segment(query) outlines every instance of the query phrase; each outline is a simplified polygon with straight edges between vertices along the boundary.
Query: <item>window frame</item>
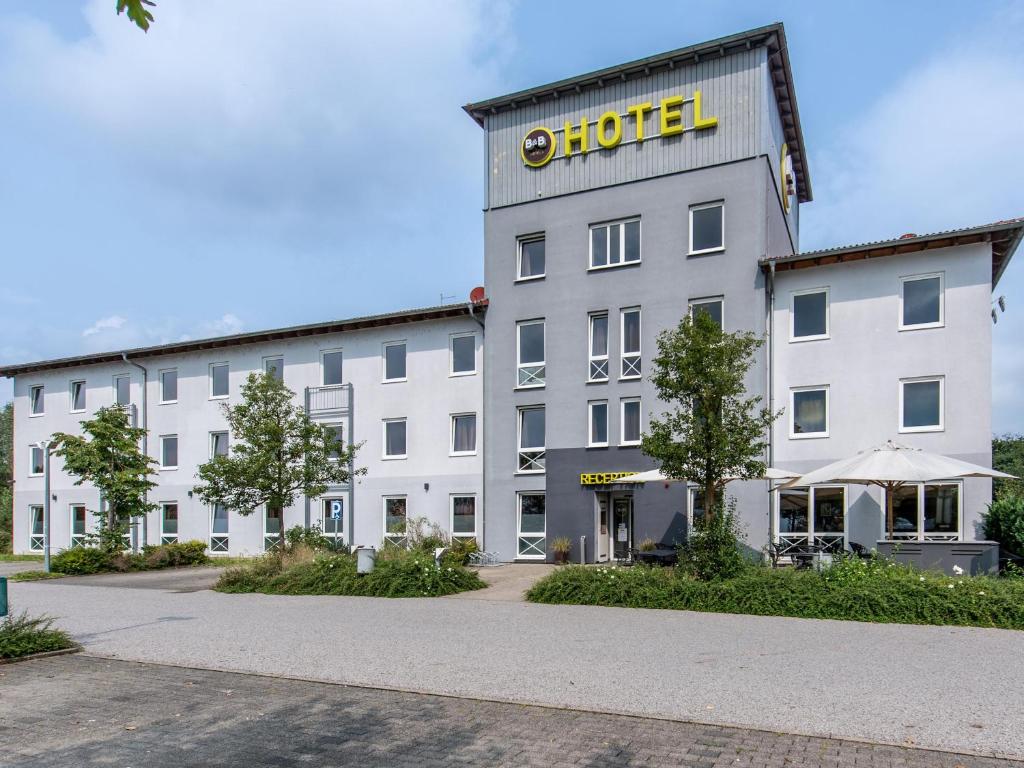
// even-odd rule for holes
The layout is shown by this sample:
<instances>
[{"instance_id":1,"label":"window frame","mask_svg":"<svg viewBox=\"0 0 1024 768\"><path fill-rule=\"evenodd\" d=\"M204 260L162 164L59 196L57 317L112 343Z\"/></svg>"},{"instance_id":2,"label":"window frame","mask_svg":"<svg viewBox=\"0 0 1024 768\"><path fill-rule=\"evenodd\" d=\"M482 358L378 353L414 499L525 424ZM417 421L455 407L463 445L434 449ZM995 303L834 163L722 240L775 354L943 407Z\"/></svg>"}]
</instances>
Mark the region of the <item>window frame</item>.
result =
<instances>
[{"instance_id":1,"label":"window frame","mask_svg":"<svg viewBox=\"0 0 1024 768\"><path fill-rule=\"evenodd\" d=\"M218 400L230 398L230 363L227 361L220 362L211 362L208 366L208 378L209 382L208 391L208 399L213 400ZM221 367L226 368L227 376L227 392L223 394L215 394L214 387L215 380L214 369Z\"/></svg>"},{"instance_id":2,"label":"window frame","mask_svg":"<svg viewBox=\"0 0 1024 768\"><path fill-rule=\"evenodd\" d=\"M88 535L88 512L87 507L84 503L78 502L73 502L68 504L69 520L69 548L78 548L84 546L86 538ZM78 509L83 510L83 531L79 534L75 534L75 514Z\"/></svg>"},{"instance_id":3,"label":"window frame","mask_svg":"<svg viewBox=\"0 0 1024 768\"><path fill-rule=\"evenodd\" d=\"M453 457L468 456L477 456L479 443L477 430L478 420L478 416L476 412L461 412L450 414L450 428L449 451L449 456ZM470 451L457 451L455 448L456 418L473 417L474 423L474 448Z\"/></svg>"},{"instance_id":4,"label":"window frame","mask_svg":"<svg viewBox=\"0 0 1024 768\"><path fill-rule=\"evenodd\" d=\"M180 458L179 451L180 447L179 436L174 433L159 435L159 467L160 471L174 471L178 469L180 465ZM172 465L168 465L164 464L166 452L165 443L169 440L174 440L175 446L175 453L176 463Z\"/></svg>"},{"instance_id":5,"label":"window frame","mask_svg":"<svg viewBox=\"0 0 1024 768\"><path fill-rule=\"evenodd\" d=\"M588 312L588 383L605 383L609 381L610 377L610 314L608 310ZM603 318L606 326L604 355L594 355L594 320ZM600 369L603 362L604 376L594 376L594 371Z\"/></svg>"},{"instance_id":6,"label":"window frame","mask_svg":"<svg viewBox=\"0 0 1024 768\"><path fill-rule=\"evenodd\" d=\"M228 430L214 430L209 432L209 456L211 460L218 455L216 452L216 439L218 435L224 435L225 438L227 451L222 456L230 456L230 436Z\"/></svg>"},{"instance_id":7,"label":"window frame","mask_svg":"<svg viewBox=\"0 0 1024 768\"><path fill-rule=\"evenodd\" d=\"M631 306L620 309L620 371L619 380L637 380L642 378L642 337L643 329L642 310L641 306ZM625 327L626 315L635 312L638 317L638 349L634 352L626 352L625 347L626 340ZM635 373L625 374L628 359L631 371L635 369Z\"/></svg>"},{"instance_id":8,"label":"window frame","mask_svg":"<svg viewBox=\"0 0 1024 768\"><path fill-rule=\"evenodd\" d=\"M547 514L546 507L546 491L542 491L517 491L517 522L516 535L517 541L516 560L547 560L546 543ZM537 532L523 532L522 527L522 504L523 498L529 496L539 496L545 498L544 525L544 530L539 536ZM536 550L540 553L524 554L520 541L524 538L537 538L541 540L527 547L525 551Z\"/></svg>"},{"instance_id":9,"label":"window frame","mask_svg":"<svg viewBox=\"0 0 1024 768\"><path fill-rule=\"evenodd\" d=\"M280 370L280 376L278 380L283 384L284 382L285 369L284 354L272 354L270 355L264 356L263 355L261 369L264 375L270 375L269 365L278 361Z\"/></svg>"},{"instance_id":10,"label":"window frame","mask_svg":"<svg viewBox=\"0 0 1024 768\"><path fill-rule=\"evenodd\" d=\"M212 553L228 553L230 550L230 510L224 504L214 504L209 506L209 551ZM224 518L227 524L227 533L214 533L214 523L217 507L223 507L225 513Z\"/></svg>"},{"instance_id":11,"label":"window frame","mask_svg":"<svg viewBox=\"0 0 1024 768\"><path fill-rule=\"evenodd\" d=\"M698 204L688 206L688 250L687 255L691 256L724 252L726 248L725 237L725 202L724 199ZM721 245L710 248L698 250L694 250L693 245L693 236L694 232L693 219L694 211L710 209L715 207L720 207L722 212L721 215Z\"/></svg>"},{"instance_id":12,"label":"window frame","mask_svg":"<svg viewBox=\"0 0 1024 768\"><path fill-rule=\"evenodd\" d=\"M944 271L901 276L899 282L898 331L924 330L945 327L945 284ZM906 282L932 279L939 279L939 321L916 324L904 324L904 291Z\"/></svg>"},{"instance_id":13,"label":"window frame","mask_svg":"<svg viewBox=\"0 0 1024 768\"><path fill-rule=\"evenodd\" d=\"M33 444L28 445L29 451L29 462L27 476L30 477L43 477L45 474L45 451L37 445ZM39 472L34 471L35 465L34 459L37 451L38 451L41 459L40 463L41 469Z\"/></svg>"},{"instance_id":14,"label":"window frame","mask_svg":"<svg viewBox=\"0 0 1024 768\"><path fill-rule=\"evenodd\" d=\"M29 392L29 417L37 417L45 415L45 384L30 385ZM35 406L38 401L40 410L35 410ZM37 401L36 392L38 392L39 396Z\"/></svg>"},{"instance_id":15,"label":"window frame","mask_svg":"<svg viewBox=\"0 0 1024 768\"><path fill-rule=\"evenodd\" d=\"M609 447L610 441L610 414L608 400L604 399L602 400L594 400L588 401L587 413L588 417L587 428L587 448L605 448ZM599 406L603 406L605 411L605 440L601 442L594 440L594 409Z\"/></svg>"},{"instance_id":16,"label":"window frame","mask_svg":"<svg viewBox=\"0 0 1024 768\"><path fill-rule=\"evenodd\" d=\"M476 375L478 373L476 333L473 331L457 332L449 335L449 377L460 377ZM473 341L473 369L468 371L455 371L454 367L455 361L455 340L470 337Z\"/></svg>"},{"instance_id":17,"label":"window frame","mask_svg":"<svg viewBox=\"0 0 1024 768\"><path fill-rule=\"evenodd\" d=\"M131 374L122 373L120 374L115 374L112 378L113 398L114 404L123 407L131 405ZM127 380L127 389L128 401L125 403L120 403L118 399L118 382L122 380Z\"/></svg>"},{"instance_id":18,"label":"window frame","mask_svg":"<svg viewBox=\"0 0 1024 768\"><path fill-rule=\"evenodd\" d=\"M465 493L467 492L459 493L454 492L449 494L449 532L452 539L458 538L463 539L478 539L479 535L479 521L478 494L474 492ZM474 525L472 533L462 532L456 532L454 524L455 503L456 499L462 499L469 498L473 499L473 521Z\"/></svg>"},{"instance_id":19,"label":"window frame","mask_svg":"<svg viewBox=\"0 0 1024 768\"><path fill-rule=\"evenodd\" d=\"M516 389L533 389L546 387L546 354L547 350L546 335L546 318L516 321ZM538 361L522 362L521 357L522 350L521 329L525 326L536 325L540 324L542 328L542 341L544 349L543 359ZM535 373L527 373L527 382L533 381L536 383L522 383L524 369L538 369Z\"/></svg>"},{"instance_id":20,"label":"window frame","mask_svg":"<svg viewBox=\"0 0 1024 768\"><path fill-rule=\"evenodd\" d=\"M517 406L517 424L516 441L517 461L515 474L537 475L546 473L546 406L542 403L532 405ZM545 426L544 445L538 446L522 446L522 440L524 413L535 410L544 411ZM540 467L535 469L523 469L524 458L527 466L535 466Z\"/></svg>"},{"instance_id":21,"label":"window frame","mask_svg":"<svg viewBox=\"0 0 1024 768\"><path fill-rule=\"evenodd\" d=\"M945 432L945 375L933 375L929 376L901 378L898 382L898 434L906 434L936 432ZM939 384L939 425L932 425L913 427L904 427L905 384L932 382L936 380Z\"/></svg>"},{"instance_id":22,"label":"window frame","mask_svg":"<svg viewBox=\"0 0 1024 768\"><path fill-rule=\"evenodd\" d=\"M45 512L44 505L40 504L28 504L29 515L28 536L28 548L30 552L40 552L44 551L46 543L45 520ZM37 514L42 532L38 534L34 532Z\"/></svg>"},{"instance_id":23,"label":"window frame","mask_svg":"<svg viewBox=\"0 0 1024 768\"><path fill-rule=\"evenodd\" d=\"M86 379L74 379L69 381L69 413L84 413L87 409L87 400ZM75 391L76 385L80 385L83 404L81 408L75 408Z\"/></svg>"},{"instance_id":24,"label":"window frame","mask_svg":"<svg viewBox=\"0 0 1024 768\"><path fill-rule=\"evenodd\" d=\"M273 508L267 504L263 504L263 550L265 553L274 551L280 546L281 536L285 529L285 512L284 508L277 508L280 512L280 518L281 532L276 534L268 532L268 523L271 518L269 513Z\"/></svg>"},{"instance_id":25,"label":"window frame","mask_svg":"<svg viewBox=\"0 0 1024 768\"><path fill-rule=\"evenodd\" d=\"M171 368L161 369L158 372L158 381L159 393L158 404L161 405L178 403L178 370L175 366ZM175 377L175 395L174 399L165 399L165 389L164 376L169 373L173 373Z\"/></svg>"},{"instance_id":26,"label":"window frame","mask_svg":"<svg viewBox=\"0 0 1024 768\"><path fill-rule=\"evenodd\" d=\"M407 540L408 534L409 511L408 494L386 494L382 496L381 518L383 531L382 541L390 541L396 545L403 546ZM402 499L405 503L405 530L400 533L389 533L387 523L388 512L387 501L397 499Z\"/></svg>"},{"instance_id":27,"label":"window frame","mask_svg":"<svg viewBox=\"0 0 1024 768\"><path fill-rule=\"evenodd\" d=\"M546 232L540 232L517 237L516 277L514 282L521 283L544 279L546 276L547 261L546 256ZM522 276L522 270L523 244L532 243L540 241L545 242L544 272L538 275Z\"/></svg>"},{"instance_id":28,"label":"window frame","mask_svg":"<svg viewBox=\"0 0 1024 768\"><path fill-rule=\"evenodd\" d=\"M799 343L831 339L831 298L829 285L813 288L790 291L790 304L789 343ZM797 336L795 332L796 320L796 314L795 309L797 296L825 293L825 333L805 336Z\"/></svg>"},{"instance_id":29,"label":"window frame","mask_svg":"<svg viewBox=\"0 0 1024 768\"><path fill-rule=\"evenodd\" d=\"M811 439L828 438L830 434L831 421L830 416L830 385L825 384L821 385L813 385L790 387L789 394L789 439ZM795 395L799 392L816 392L825 391L825 430L821 432L807 433L795 431Z\"/></svg>"},{"instance_id":30,"label":"window frame","mask_svg":"<svg viewBox=\"0 0 1024 768\"><path fill-rule=\"evenodd\" d=\"M160 541L161 545L179 542L181 515L180 505L175 501L164 501L160 503ZM178 530L172 534L167 532L166 527L166 514L167 508L172 506L175 508L176 520Z\"/></svg>"},{"instance_id":31,"label":"window frame","mask_svg":"<svg viewBox=\"0 0 1024 768\"><path fill-rule=\"evenodd\" d=\"M326 421L321 423L321 426L328 429L335 430L340 434L337 442L344 446L346 450L348 446L345 435L345 423L342 421ZM341 460L340 456L329 455L328 458L329 461L337 462Z\"/></svg>"},{"instance_id":32,"label":"window frame","mask_svg":"<svg viewBox=\"0 0 1024 768\"><path fill-rule=\"evenodd\" d=\"M407 417L396 417L392 418L386 418L382 419L382 460L390 461L393 460L404 460L408 458L408 421ZM401 423L405 425L405 453L392 455L387 454L388 445L387 438L388 425L392 423Z\"/></svg>"},{"instance_id":33,"label":"window frame","mask_svg":"<svg viewBox=\"0 0 1024 768\"><path fill-rule=\"evenodd\" d=\"M964 482L962 477L958 479L938 480L929 482L905 483L901 488L915 487L917 496L917 511L916 528L912 535L908 532L893 532L892 541L951 541L960 542L964 540ZM925 531L925 492L928 486L957 486L957 514L958 526L955 534ZM885 541L888 534L887 505L885 495L886 491L883 491L881 508L881 539Z\"/></svg>"},{"instance_id":34,"label":"window frame","mask_svg":"<svg viewBox=\"0 0 1024 768\"><path fill-rule=\"evenodd\" d=\"M344 494L330 494L320 497L320 522L321 534L333 540L335 547L337 547L338 540L344 541L345 535L345 518L346 514L345 495ZM335 501L340 501L342 505L341 514L333 531L328 531L327 525L327 521L330 517L329 504Z\"/></svg>"},{"instance_id":35,"label":"window frame","mask_svg":"<svg viewBox=\"0 0 1024 768\"><path fill-rule=\"evenodd\" d=\"M639 446L642 441L643 428L642 421L642 396L626 396L620 398L620 414L619 447L630 447ZM626 440L625 432L626 424L625 412L626 404L636 403L638 411L638 425L639 433L637 440Z\"/></svg>"},{"instance_id":36,"label":"window frame","mask_svg":"<svg viewBox=\"0 0 1024 768\"><path fill-rule=\"evenodd\" d=\"M850 514L851 502L850 485L841 483L824 483L807 486L795 486L791 488L775 488L771 494L774 498L771 509L771 526L770 539L778 545L783 538L795 539L788 542L790 548L801 543L796 539L801 539L806 543L811 543L814 539L822 537L841 538L842 544L841 552L848 551L850 536ZM843 493L843 533L816 530L815 525L815 496L817 490L834 490L839 488ZM803 532L781 532L781 501L784 491L807 490L807 530Z\"/></svg>"},{"instance_id":37,"label":"window frame","mask_svg":"<svg viewBox=\"0 0 1024 768\"><path fill-rule=\"evenodd\" d=\"M344 382L345 362L344 357L343 348L338 348L324 349L319 351L320 373L320 386L341 386ZM337 354L341 355L342 364L341 373L341 377L342 381L332 384L326 383L326 368L324 362L325 356L329 354Z\"/></svg>"},{"instance_id":38,"label":"window frame","mask_svg":"<svg viewBox=\"0 0 1024 768\"><path fill-rule=\"evenodd\" d=\"M588 272L605 270L641 264L643 249L642 217L638 215L590 224L588 228ZM626 225L635 222L639 225L639 249L637 259L625 261L626 233ZM606 254L609 259L608 263L601 265L595 265L593 245L594 229L605 228ZM620 260L614 264L610 262L611 248L610 232L612 227L619 225L619 246Z\"/></svg>"},{"instance_id":39,"label":"window frame","mask_svg":"<svg viewBox=\"0 0 1024 768\"><path fill-rule=\"evenodd\" d=\"M381 348L382 370L382 383L388 384L393 383L408 382L408 347L407 340L394 340L381 343ZM402 377L388 378L388 372L387 349L393 347L402 346L404 350L405 375Z\"/></svg>"},{"instance_id":40,"label":"window frame","mask_svg":"<svg viewBox=\"0 0 1024 768\"><path fill-rule=\"evenodd\" d=\"M711 295L713 296L698 297L692 298L688 300L687 311L692 322L693 319L695 306L709 304L717 302L720 306L721 324L721 328L724 332L725 324L724 295Z\"/></svg>"}]
</instances>

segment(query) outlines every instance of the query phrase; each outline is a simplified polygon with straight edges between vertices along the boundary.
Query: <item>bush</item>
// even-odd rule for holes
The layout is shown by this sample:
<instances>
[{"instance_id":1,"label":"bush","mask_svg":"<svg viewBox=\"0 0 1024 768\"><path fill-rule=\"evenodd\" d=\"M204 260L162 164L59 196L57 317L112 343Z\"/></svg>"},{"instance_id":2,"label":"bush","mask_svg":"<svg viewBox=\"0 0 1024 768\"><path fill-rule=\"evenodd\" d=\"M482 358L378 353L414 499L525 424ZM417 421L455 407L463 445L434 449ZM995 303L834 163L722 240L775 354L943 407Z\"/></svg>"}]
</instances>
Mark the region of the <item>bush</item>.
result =
<instances>
[{"instance_id":1,"label":"bush","mask_svg":"<svg viewBox=\"0 0 1024 768\"><path fill-rule=\"evenodd\" d=\"M479 546L475 538L465 538L457 537L452 539L448 552L445 557L446 564L463 566L469 563L470 555L479 551Z\"/></svg>"},{"instance_id":2,"label":"bush","mask_svg":"<svg viewBox=\"0 0 1024 768\"><path fill-rule=\"evenodd\" d=\"M1013 493L1005 493L989 505L988 510L983 514L982 521L983 531L986 538L998 542L1002 549L1019 556L1024 555L1024 495Z\"/></svg>"},{"instance_id":3,"label":"bush","mask_svg":"<svg viewBox=\"0 0 1024 768\"><path fill-rule=\"evenodd\" d=\"M161 568L204 565L212 562L206 553L207 546L206 542L198 540L184 541L155 546L144 546L141 556L141 568L148 569L157 569Z\"/></svg>"},{"instance_id":4,"label":"bush","mask_svg":"<svg viewBox=\"0 0 1024 768\"><path fill-rule=\"evenodd\" d=\"M334 538L323 535L321 529L318 525L314 525L308 529L300 525L296 525L285 532L286 544L290 547L303 546L315 551L343 551L348 552L348 546L339 538Z\"/></svg>"},{"instance_id":5,"label":"bush","mask_svg":"<svg viewBox=\"0 0 1024 768\"><path fill-rule=\"evenodd\" d=\"M707 515L695 527L688 542L681 548L679 564L682 569L698 579L707 580L730 578L739 574L748 564L742 553L741 542L744 537L736 515L736 500L730 497L725 505L716 505L714 514Z\"/></svg>"},{"instance_id":6,"label":"bush","mask_svg":"<svg viewBox=\"0 0 1024 768\"><path fill-rule=\"evenodd\" d=\"M892 623L976 626L1024 629L1024 580L983 577L950 578L939 574L921 573L882 559L858 562L852 558L841 560L834 569L822 573L749 566L734 578L703 581L675 573L670 569L637 566L630 568L598 568L576 565L558 570L536 584L526 595L531 602L617 606Z\"/></svg>"},{"instance_id":7,"label":"bush","mask_svg":"<svg viewBox=\"0 0 1024 768\"><path fill-rule=\"evenodd\" d=\"M91 547L77 547L62 551L51 558L51 570L55 572L70 575L82 575L93 574L113 570L112 556L102 549Z\"/></svg>"},{"instance_id":8,"label":"bush","mask_svg":"<svg viewBox=\"0 0 1024 768\"><path fill-rule=\"evenodd\" d=\"M52 628L52 619L46 617L30 618L25 612L17 616L11 614L5 619L0 619L0 659L12 659L32 654L66 649L74 646L73 641L64 631Z\"/></svg>"},{"instance_id":9,"label":"bush","mask_svg":"<svg viewBox=\"0 0 1024 768\"><path fill-rule=\"evenodd\" d=\"M65 550L51 558L51 571L68 575L84 575L105 572L125 572L177 567L202 565L211 562L206 553L206 543L202 541L177 542L156 546L145 546L140 554L119 552L109 553L100 547L77 547Z\"/></svg>"}]
</instances>

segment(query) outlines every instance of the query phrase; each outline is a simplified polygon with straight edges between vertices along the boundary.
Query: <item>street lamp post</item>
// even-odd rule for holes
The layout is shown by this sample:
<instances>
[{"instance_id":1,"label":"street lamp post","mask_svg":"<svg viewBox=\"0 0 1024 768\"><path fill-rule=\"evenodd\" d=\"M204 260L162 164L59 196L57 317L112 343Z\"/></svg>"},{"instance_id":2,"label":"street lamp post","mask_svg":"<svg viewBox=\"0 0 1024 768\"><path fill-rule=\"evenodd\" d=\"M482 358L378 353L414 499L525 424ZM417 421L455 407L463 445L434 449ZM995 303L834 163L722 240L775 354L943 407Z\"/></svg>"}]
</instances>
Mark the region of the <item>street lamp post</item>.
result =
<instances>
[{"instance_id":1,"label":"street lamp post","mask_svg":"<svg viewBox=\"0 0 1024 768\"><path fill-rule=\"evenodd\" d=\"M50 573L50 535L51 501L50 479L51 449L54 441L44 440L37 444L44 455L44 497L43 514L44 562L44 571Z\"/></svg>"}]
</instances>

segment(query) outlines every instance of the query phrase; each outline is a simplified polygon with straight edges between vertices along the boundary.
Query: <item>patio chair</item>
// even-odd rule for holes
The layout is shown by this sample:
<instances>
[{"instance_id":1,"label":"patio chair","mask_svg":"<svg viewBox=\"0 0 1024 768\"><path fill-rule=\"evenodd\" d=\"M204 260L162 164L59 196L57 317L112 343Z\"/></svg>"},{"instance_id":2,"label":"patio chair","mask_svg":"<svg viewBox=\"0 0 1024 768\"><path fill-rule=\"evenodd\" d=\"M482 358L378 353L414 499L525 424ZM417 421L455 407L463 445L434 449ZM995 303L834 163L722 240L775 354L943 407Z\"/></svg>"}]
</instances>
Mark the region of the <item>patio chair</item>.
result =
<instances>
[{"instance_id":1,"label":"patio chair","mask_svg":"<svg viewBox=\"0 0 1024 768\"><path fill-rule=\"evenodd\" d=\"M784 556L784 552L786 548L781 542L773 541L768 544L767 550L770 563L772 568L777 568L782 565L781 560Z\"/></svg>"},{"instance_id":2,"label":"patio chair","mask_svg":"<svg viewBox=\"0 0 1024 768\"><path fill-rule=\"evenodd\" d=\"M873 557L873 553L861 544L851 541L849 544L851 550L858 558L865 559L870 559Z\"/></svg>"}]
</instances>

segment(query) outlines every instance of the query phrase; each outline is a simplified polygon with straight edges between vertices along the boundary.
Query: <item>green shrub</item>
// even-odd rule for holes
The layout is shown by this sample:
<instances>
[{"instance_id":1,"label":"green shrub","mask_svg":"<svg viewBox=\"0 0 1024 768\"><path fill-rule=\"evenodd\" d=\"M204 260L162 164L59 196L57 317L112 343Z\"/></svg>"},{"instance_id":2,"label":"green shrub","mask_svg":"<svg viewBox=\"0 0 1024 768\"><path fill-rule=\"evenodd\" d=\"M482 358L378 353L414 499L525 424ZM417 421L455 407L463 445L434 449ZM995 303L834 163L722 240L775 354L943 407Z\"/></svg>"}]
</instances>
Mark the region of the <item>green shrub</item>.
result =
<instances>
[{"instance_id":1,"label":"green shrub","mask_svg":"<svg viewBox=\"0 0 1024 768\"><path fill-rule=\"evenodd\" d=\"M37 581L63 578L64 574L42 571L22 571L12 574L8 579L12 582Z\"/></svg>"},{"instance_id":2,"label":"green shrub","mask_svg":"<svg viewBox=\"0 0 1024 768\"><path fill-rule=\"evenodd\" d=\"M76 547L62 551L51 559L51 571L69 575L84 575L105 572L125 572L207 564L210 560L206 553L206 543L202 541L187 541L154 546L145 546L141 553L108 552L98 547Z\"/></svg>"},{"instance_id":3,"label":"green shrub","mask_svg":"<svg viewBox=\"0 0 1024 768\"><path fill-rule=\"evenodd\" d=\"M60 650L73 647L74 643L65 632L52 628L52 619L45 617L31 618L25 613L18 615L11 614L5 619L0 619L0 659L11 659L37 653Z\"/></svg>"},{"instance_id":4,"label":"green shrub","mask_svg":"<svg viewBox=\"0 0 1024 768\"><path fill-rule=\"evenodd\" d=\"M206 542L197 540L169 543L164 545L144 547L141 558L141 567L145 569L155 569L171 567L194 566L207 564L211 562L206 552L207 546Z\"/></svg>"},{"instance_id":5,"label":"green shrub","mask_svg":"<svg viewBox=\"0 0 1024 768\"><path fill-rule=\"evenodd\" d=\"M730 497L727 503L717 505L714 514L707 515L695 527L688 542L681 548L679 564L684 571L699 579L706 580L730 578L739 574L748 564L743 555L741 544L744 537L736 514L736 500Z\"/></svg>"},{"instance_id":6,"label":"green shrub","mask_svg":"<svg viewBox=\"0 0 1024 768\"><path fill-rule=\"evenodd\" d=\"M982 523L985 538L999 542L1001 549L1020 556L1024 556L1024 495L1013 493L1005 493L989 505L988 510L983 514Z\"/></svg>"},{"instance_id":7,"label":"green shrub","mask_svg":"<svg viewBox=\"0 0 1024 768\"><path fill-rule=\"evenodd\" d=\"M466 565L469 563L470 555L479 551L479 546L475 538L465 538L457 537L452 539L448 552L445 557L445 561L447 565Z\"/></svg>"},{"instance_id":8,"label":"green shrub","mask_svg":"<svg viewBox=\"0 0 1024 768\"><path fill-rule=\"evenodd\" d=\"M113 570L112 556L105 551L95 547L77 547L62 551L51 558L51 570L55 572L70 575L87 575Z\"/></svg>"},{"instance_id":9,"label":"green shrub","mask_svg":"<svg viewBox=\"0 0 1024 768\"><path fill-rule=\"evenodd\" d=\"M286 531L285 536L287 545L291 547L303 546L315 551L348 551L348 547L342 539L325 536L318 525L314 525L308 529L300 525L296 525Z\"/></svg>"}]
</instances>

